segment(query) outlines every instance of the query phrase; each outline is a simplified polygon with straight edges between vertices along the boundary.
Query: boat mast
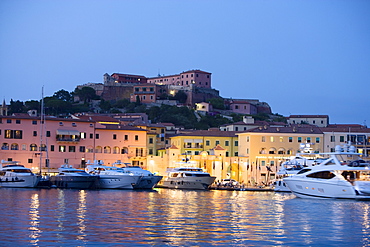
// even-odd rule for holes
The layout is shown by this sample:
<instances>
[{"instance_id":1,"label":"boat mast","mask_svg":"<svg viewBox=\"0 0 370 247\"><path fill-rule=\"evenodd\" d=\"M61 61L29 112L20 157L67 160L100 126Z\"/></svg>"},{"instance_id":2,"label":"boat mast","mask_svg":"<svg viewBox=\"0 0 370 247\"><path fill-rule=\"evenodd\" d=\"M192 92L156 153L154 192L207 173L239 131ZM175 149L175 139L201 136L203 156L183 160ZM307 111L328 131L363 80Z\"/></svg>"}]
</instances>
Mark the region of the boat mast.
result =
<instances>
[{"instance_id":1,"label":"boat mast","mask_svg":"<svg viewBox=\"0 0 370 247\"><path fill-rule=\"evenodd\" d=\"M39 170L39 174L42 175L41 168L42 170L42 156L44 149L43 145L43 141L44 123L44 95L43 93L44 89L44 85L42 88L42 93L40 111L40 148L39 146L40 154Z\"/></svg>"}]
</instances>

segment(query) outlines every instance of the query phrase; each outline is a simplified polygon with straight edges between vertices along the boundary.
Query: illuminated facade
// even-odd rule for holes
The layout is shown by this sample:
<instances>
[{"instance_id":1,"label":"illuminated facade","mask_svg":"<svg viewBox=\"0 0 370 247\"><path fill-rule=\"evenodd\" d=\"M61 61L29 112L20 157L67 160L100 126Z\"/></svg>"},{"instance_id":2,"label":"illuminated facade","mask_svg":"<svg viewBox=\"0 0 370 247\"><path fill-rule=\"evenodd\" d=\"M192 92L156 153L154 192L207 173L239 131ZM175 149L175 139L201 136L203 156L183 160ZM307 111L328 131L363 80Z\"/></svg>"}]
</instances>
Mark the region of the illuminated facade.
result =
<instances>
[{"instance_id":1,"label":"illuminated facade","mask_svg":"<svg viewBox=\"0 0 370 247\"><path fill-rule=\"evenodd\" d=\"M84 167L88 161L101 160L106 164L112 164L119 161L145 167L146 163L146 152L147 131L139 128L128 126L121 126L118 121L110 118L109 122L107 117L95 120L91 117L85 120L81 119L47 118L42 125L40 118L32 117L13 117L9 116L0 118L0 159L18 161L27 167L32 168L52 169L57 168L64 164L74 165L72 167Z\"/></svg>"}]
</instances>

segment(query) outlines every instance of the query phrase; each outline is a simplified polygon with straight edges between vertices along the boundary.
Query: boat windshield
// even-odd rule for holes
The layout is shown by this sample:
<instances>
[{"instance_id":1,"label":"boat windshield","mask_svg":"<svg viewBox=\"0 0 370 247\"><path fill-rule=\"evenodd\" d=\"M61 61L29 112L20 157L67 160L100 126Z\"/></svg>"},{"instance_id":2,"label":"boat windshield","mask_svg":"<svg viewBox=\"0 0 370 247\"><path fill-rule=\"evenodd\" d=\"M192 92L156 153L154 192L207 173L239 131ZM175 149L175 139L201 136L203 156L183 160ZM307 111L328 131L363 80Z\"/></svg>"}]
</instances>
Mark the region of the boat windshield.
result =
<instances>
[{"instance_id":1,"label":"boat windshield","mask_svg":"<svg viewBox=\"0 0 370 247\"><path fill-rule=\"evenodd\" d=\"M346 180L353 181L370 181L370 171L344 171L343 170L342 175Z\"/></svg>"},{"instance_id":2,"label":"boat windshield","mask_svg":"<svg viewBox=\"0 0 370 247\"><path fill-rule=\"evenodd\" d=\"M313 169L306 168L301 170L296 174L302 174L312 170Z\"/></svg>"},{"instance_id":3,"label":"boat windshield","mask_svg":"<svg viewBox=\"0 0 370 247\"><path fill-rule=\"evenodd\" d=\"M8 171L16 173L32 173L30 169L8 169L5 171Z\"/></svg>"}]
</instances>

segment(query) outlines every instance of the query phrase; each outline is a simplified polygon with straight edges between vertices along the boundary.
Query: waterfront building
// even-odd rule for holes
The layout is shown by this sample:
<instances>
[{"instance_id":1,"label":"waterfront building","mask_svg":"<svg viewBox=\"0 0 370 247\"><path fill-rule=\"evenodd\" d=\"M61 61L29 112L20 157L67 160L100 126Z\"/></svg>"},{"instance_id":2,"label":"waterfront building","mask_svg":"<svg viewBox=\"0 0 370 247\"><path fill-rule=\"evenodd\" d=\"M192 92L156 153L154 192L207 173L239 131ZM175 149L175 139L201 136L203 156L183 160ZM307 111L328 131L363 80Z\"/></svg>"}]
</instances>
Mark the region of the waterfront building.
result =
<instances>
[{"instance_id":1,"label":"waterfront building","mask_svg":"<svg viewBox=\"0 0 370 247\"><path fill-rule=\"evenodd\" d=\"M342 146L346 144L354 146L356 148L356 152L364 154L364 158L368 158L370 155L370 129L365 126L356 124L330 124L329 126L321 129L324 134L324 152L335 152L335 146L338 145Z\"/></svg>"},{"instance_id":2,"label":"waterfront building","mask_svg":"<svg viewBox=\"0 0 370 247\"><path fill-rule=\"evenodd\" d=\"M135 165L146 166L146 152L147 131L136 127L120 125L119 121L109 117L103 116L92 116L80 117L80 119L47 117L42 123L40 117L22 116L2 116L0 119L0 159L10 161L19 161L27 167L37 169L54 169L59 168L62 164L67 164L83 168L88 161L101 160L106 164L112 164L118 161Z\"/></svg>"},{"instance_id":3,"label":"waterfront building","mask_svg":"<svg viewBox=\"0 0 370 247\"><path fill-rule=\"evenodd\" d=\"M279 169L282 163L290 157L298 153L301 144L309 144L313 152L318 153L323 151L323 141L324 135L319 127L310 125L293 125L286 127L276 127L266 126L253 129L238 134L239 150L239 158L243 157L247 159L243 165L246 172L242 175L244 180L250 182L251 185L255 184L268 183L276 178L276 173Z\"/></svg>"},{"instance_id":4,"label":"waterfront building","mask_svg":"<svg viewBox=\"0 0 370 247\"><path fill-rule=\"evenodd\" d=\"M329 124L329 116L327 115L290 115L287 119L288 124L309 124L314 125L320 127L327 127Z\"/></svg>"}]
</instances>

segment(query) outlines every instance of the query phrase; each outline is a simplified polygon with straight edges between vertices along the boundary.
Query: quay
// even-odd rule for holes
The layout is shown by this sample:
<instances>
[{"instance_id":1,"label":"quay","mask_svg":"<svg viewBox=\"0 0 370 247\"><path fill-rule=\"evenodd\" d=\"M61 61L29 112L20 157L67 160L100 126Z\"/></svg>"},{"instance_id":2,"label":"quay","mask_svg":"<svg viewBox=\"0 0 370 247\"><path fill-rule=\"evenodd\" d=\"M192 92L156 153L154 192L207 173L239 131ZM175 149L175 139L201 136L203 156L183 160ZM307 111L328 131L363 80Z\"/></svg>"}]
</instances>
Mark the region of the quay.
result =
<instances>
[{"instance_id":1,"label":"quay","mask_svg":"<svg viewBox=\"0 0 370 247\"><path fill-rule=\"evenodd\" d=\"M209 189L212 190L219 190L236 191L248 191L265 192L273 192L274 190L273 188L267 187L240 187L222 186L210 186Z\"/></svg>"}]
</instances>

